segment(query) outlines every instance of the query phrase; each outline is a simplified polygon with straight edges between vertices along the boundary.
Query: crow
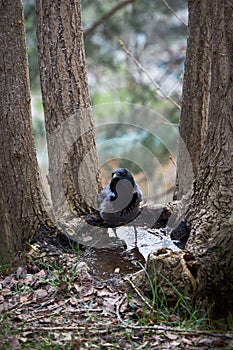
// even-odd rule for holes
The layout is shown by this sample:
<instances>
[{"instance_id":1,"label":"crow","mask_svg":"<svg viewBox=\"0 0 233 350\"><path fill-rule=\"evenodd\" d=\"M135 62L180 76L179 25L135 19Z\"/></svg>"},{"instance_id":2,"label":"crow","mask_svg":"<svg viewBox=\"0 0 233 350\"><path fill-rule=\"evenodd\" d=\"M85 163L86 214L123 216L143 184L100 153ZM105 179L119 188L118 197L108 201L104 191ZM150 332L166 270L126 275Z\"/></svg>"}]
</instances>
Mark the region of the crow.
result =
<instances>
[{"instance_id":1,"label":"crow","mask_svg":"<svg viewBox=\"0 0 233 350\"><path fill-rule=\"evenodd\" d=\"M139 187L136 183L132 175L128 169L124 168L119 168L112 172L112 177L111 181L97 196L97 201L99 208L100 217L106 222L111 225L111 228L127 224L133 220L139 215L140 211L139 205L142 199L142 193ZM136 230L134 226L135 233Z\"/></svg>"}]
</instances>

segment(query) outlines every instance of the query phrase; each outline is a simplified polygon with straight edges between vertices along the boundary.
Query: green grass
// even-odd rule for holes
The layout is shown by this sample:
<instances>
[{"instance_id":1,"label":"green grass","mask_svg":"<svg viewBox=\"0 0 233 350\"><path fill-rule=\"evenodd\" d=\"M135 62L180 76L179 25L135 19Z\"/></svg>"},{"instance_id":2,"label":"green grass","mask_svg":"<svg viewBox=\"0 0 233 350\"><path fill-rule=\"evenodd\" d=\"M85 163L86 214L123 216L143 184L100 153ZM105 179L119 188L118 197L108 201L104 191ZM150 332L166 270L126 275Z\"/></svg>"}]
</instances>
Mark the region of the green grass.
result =
<instances>
[{"instance_id":1,"label":"green grass","mask_svg":"<svg viewBox=\"0 0 233 350\"><path fill-rule=\"evenodd\" d=\"M193 301L188 297L184 295L164 276L160 274L159 276L154 265L153 279L145 268L145 267L141 265L146 276L148 286L150 290L145 296L146 301L142 310L138 318L139 325L146 326L152 323L161 323L166 325L179 327L183 329L207 329L214 328L213 322L211 322L208 316L210 310L202 311L200 306L194 305ZM176 296L176 302L171 304L162 288L158 288L158 277L164 279L166 283L170 286Z\"/></svg>"},{"instance_id":2,"label":"green grass","mask_svg":"<svg viewBox=\"0 0 233 350\"><path fill-rule=\"evenodd\" d=\"M144 328L155 324L173 327L176 333L176 326L183 330L202 329L214 329L208 318L208 313L202 312L200 308L194 307L192 301L177 290L166 277L158 274L155 267L152 276L148 272L145 268L141 265L145 273L149 292L145 294L142 293L145 302L141 303L141 311L137 312L140 307L136 302L135 311L132 318L132 312L127 313L128 319L123 319L130 325L127 329L122 327L117 322L116 316L111 316L107 317L100 314L91 312L95 305L95 295L93 294L92 299L86 301L78 300L79 296L74 292L73 285L78 276L77 270L80 256L79 248L75 246L74 251L76 255L72 261L72 266L56 265L42 262L38 262L40 269L45 268L47 273L45 277L35 276L43 282L53 286L54 294L59 293L58 300L69 298L71 294L82 310L85 309L85 313L80 314L82 322L77 324L77 329L68 331L62 329L59 331L52 327L54 314L50 312L47 316L51 318L51 329L44 329L35 323L28 333L28 328L30 324L21 319L17 320L18 314L15 310L3 311L0 315L0 350L12 350L9 340L13 335L20 341L21 349L40 350L54 349L73 350L81 347L84 349L100 348L107 349L119 349L123 348L136 349L150 349L150 342L156 341L157 335L155 331ZM164 291L158 288L158 280L162 278L169 285L177 296L176 302L171 305ZM32 289L26 284L22 283L19 275L19 278L12 295L16 293L23 294L28 294ZM63 309L61 313L55 314L62 316L60 325L65 327L67 320L73 316ZM145 326L140 329L134 330L129 327L135 323L139 326ZM66 340L67 332L71 334ZM129 299L133 297L130 294ZM48 321L48 328L50 324Z\"/></svg>"},{"instance_id":3,"label":"green grass","mask_svg":"<svg viewBox=\"0 0 233 350\"><path fill-rule=\"evenodd\" d=\"M4 275L8 274L11 269L11 264L8 264L2 263L3 260L0 255L0 275Z\"/></svg>"}]
</instances>

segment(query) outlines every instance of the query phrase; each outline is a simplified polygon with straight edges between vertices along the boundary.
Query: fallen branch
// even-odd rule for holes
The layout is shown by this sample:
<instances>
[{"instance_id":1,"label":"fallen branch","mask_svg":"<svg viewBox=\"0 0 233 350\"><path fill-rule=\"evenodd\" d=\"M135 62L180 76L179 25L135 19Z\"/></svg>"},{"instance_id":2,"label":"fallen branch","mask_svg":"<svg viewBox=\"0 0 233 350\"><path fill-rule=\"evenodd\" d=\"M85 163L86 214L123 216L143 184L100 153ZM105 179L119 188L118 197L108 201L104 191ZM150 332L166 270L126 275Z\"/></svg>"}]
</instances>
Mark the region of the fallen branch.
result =
<instances>
[{"instance_id":1,"label":"fallen branch","mask_svg":"<svg viewBox=\"0 0 233 350\"><path fill-rule=\"evenodd\" d=\"M25 319L24 323L29 323L40 319L47 318L51 317L57 315L55 316L67 314L67 310L65 309L64 309L57 312L56 312L38 315L34 317L27 319ZM103 310L99 308L96 308L92 309L85 309L69 310L69 313L72 314L84 314L88 312L89 313L102 313L103 311Z\"/></svg>"},{"instance_id":2,"label":"fallen branch","mask_svg":"<svg viewBox=\"0 0 233 350\"><path fill-rule=\"evenodd\" d=\"M138 295L141 299L147 306L151 311L154 311L153 307L150 305L148 301L147 301L142 293L130 279L126 277L125 280L131 285L133 289Z\"/></svg>"},{"instance_id":3,"label":"fallen branch","mask_svg":"<svg viewBox=\"0 0 233 350\"><path fill-rule=\"evenodd\" d=\"M125 328L135 329L140 330L147 330L149 331L154 330L154 331L158 330L166 332L166 331L173 332L177 332L184 335L189 335L187 334L194 333L199 335L203 335L217 337L223 337L223 336L229 339L232 339L232 334L228 333L224 334L207 331L198 330L194 329L184 330L180 328L176 327L172 327L160 325L147 326L143 326L133 325L128 323L123 320L120 314L120 308L127 298L127 294L124 294L122 298L120 300L116 305L116 312L117 318L120 324Z\"/></svg>"},{"instance_id":4,"label":"fallen branch","mask_svg":"<svg viewBox=\"0 0 233 350\"><path fill-rule=\"evenodd\" d=\"M102 326L106 328L101 329L97 327L75 326L41 326L41 327L37 325L36 328L37 331L79 331L81 330L86 331L89 333L94 332L92 333L105 334L109 332L109 329L104 325ZM30 327L26 327L24 328L24 332L31 331L33 330L33 327L31 325Z\"/></svg>"}]
</instances>

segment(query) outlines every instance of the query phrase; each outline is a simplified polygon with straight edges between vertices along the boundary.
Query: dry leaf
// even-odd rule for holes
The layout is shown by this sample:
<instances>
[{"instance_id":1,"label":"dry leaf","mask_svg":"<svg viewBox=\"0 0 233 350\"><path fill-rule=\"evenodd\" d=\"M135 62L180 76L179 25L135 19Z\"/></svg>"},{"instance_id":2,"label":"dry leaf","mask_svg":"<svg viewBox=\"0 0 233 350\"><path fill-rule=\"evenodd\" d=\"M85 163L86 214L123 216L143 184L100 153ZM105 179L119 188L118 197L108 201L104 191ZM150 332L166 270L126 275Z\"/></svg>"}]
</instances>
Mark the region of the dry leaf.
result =
<instances>
[{"instance_id":1,"label":"dry leaf","mask_svg":"<svg viewBox=\"0 0 233 350\"><path fill-rule=\"evenodd\" d=\"M172 340L176 340L178 337L176 334L168 332L165 333L167 334L165 334L168 339Z\"/></svg>"},{"instance_id":2,"label":"dry leaf","mask_svg":"<svg viewBox=\"0 0 233 350\"><path fill-rule=\"evenodd\" d=\"M35 291L35 296L36 300L41 299L42 299L48 296L48 293L46 289L39 289Z\"/></svg>"},{"instance_id":3,"label":"dry leaf","mask_svg":"<svg viewBox=\"0 0 233 350\"><path fill-rule=\"evenodd\" d=\"M17 350L21 349L21 346L19 341L17 337L15 336L10 336L8 339L9 344L12 350Z\"/></svg>"}]
</instances>

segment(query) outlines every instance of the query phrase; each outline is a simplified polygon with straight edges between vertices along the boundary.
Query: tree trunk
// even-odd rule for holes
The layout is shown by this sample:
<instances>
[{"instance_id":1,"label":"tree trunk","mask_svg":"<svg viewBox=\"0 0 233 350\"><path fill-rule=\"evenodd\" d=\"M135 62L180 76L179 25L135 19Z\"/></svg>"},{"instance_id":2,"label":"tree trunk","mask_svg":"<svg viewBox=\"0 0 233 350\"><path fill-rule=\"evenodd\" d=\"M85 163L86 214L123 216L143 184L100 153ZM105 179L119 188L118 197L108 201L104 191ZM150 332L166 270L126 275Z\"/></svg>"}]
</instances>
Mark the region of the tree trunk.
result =
<instances>
[{"instance_id":1,"label":"tree trunk","mask_svg":"<svg viewBox=\"0 0 233 350\"><path fill-rule=\"evenodd\" d=\"M157 250L148 257L147 270L153 279L156 270L156 281L159 291L163 290L162 296L166 295L168 302L177 303L177 290L182 294L189 297L200 306L210 309L210 316L216 319L225 319L232 328L233 306L233 224L233 94L233 24L232 18L233 6L232 0L225 0L221 2L217 0L213 0L205 21L210 21L211 84L209 92L209 106L207 122L207 129L198 172L193 187L192 196L186 210L185 219L174 231L177 240L186 230L190 235L184 251L176 252L166 249Z\"/></svg>"},{"instance_id":2,"label":"tree trunk","mask_svg":"<svg viewBox=\"0 0 233 350\"><path fill-rule=\"evenodd\" d=\"M10 262L16 252L23 250L25 241L29 239L33 234L41 221L45 219L46 215L43 206L39 186L39 175L32 131L29 84L27 55L25 37L23 10L21 0L12 0L4 1L0 0L0 40L1 44L0 67L0 143L0 260L6 262Z\"/></svg>"},{"instance_id":3,"label":"tree trunk","mask_svg":"<svg viewBox=\"0 0 233 350\"><path fill-rule=\"evenodd\" d=\"M233 99L233 24L232 19L233 5L231 0L224 0L223 3L216 0L211 2L211 8L210 12L211 20L212 71L212 79L210 93L210 100L206 140L200 164L200 168L194 186L194 192L187 217L192 225L191 234L186 247L202 262L198 278L198 295L208 297L209 301L215 303L214 312L219 317L224 316L229 312L233 313L233 241L231 216L233 211Z\"/></svg>"},{"instance_id":4,"label":"tree trunk","mask_svg":"<svg viewBox=\"0 0 233 350\"><path fill-rule=\"evenodd\" d=\"M205 138L206 128L206 122L208 110L208 106L210 79L210 18L208 14L209 9L208 5L209 1L203 0L197 1L190 0L188 4L189 10L189 18L188 35L184 79L182 105L179 128L179 142L177 164L177 176L176 183L175 198L180 199L189 192L192 186L192 182L197 173L199 165L200 157Z\"/></svg>"},{"instance_id":5,"label":"tree trunk","mask_svg":"<svg viewBox=\"0 0 233 350\"><path fill-rule=\"evenodd\" d=\"M83 214L90 211L95 205L96 192L100 190L100 185L95 137L89 94L84 50L83 33L81 23L81 13L80 0L70 0L66 1L54 0L37 0L37 34L39 50L39 61L42 91L49 159L49 182L54 210L57 219L64 214L68 207L78 214Z\"/></svg>"}]
</instances>

